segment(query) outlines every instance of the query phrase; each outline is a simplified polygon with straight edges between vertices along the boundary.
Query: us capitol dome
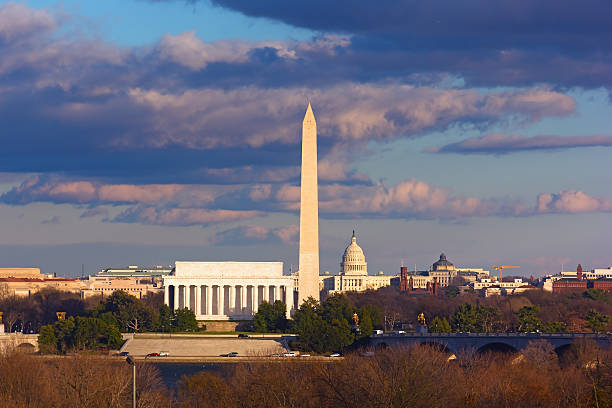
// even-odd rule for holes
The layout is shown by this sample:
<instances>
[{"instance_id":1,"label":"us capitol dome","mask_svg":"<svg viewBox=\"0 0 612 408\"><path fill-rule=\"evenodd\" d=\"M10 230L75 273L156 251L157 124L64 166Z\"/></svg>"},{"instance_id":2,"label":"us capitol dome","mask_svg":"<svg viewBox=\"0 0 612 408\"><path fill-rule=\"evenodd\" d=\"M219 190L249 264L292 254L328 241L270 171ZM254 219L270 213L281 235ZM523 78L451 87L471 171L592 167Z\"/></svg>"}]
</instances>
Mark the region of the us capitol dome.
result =
<instances>
[{"instance_id":1,"label":"us capitol dome","mask_svg":"<svg viewBox=\"0 0 612 408\"><path fill-rule=\"evenodd\" d=\"M351 243L347 246L342 257L341 268L340 275L367 275L367 264L363 250L356 242L356 237L354 229L352 234Z\"/></svg>"},{"instance_id":2,"label":"us capitol dome","mask_svg":"<svg viewBox=\"0 0 612 408\"><path fill-rule=\"evenodd\" d=\"M350 244L345 248L340 265L341 269L338 275L331 275L327 272L319 276L319 289L327 295L352 291L358 292L368 290L375 290L381 287L389 286L392 276L384 275L381 270L378 275L368 275L366 258L362 249L357 243L355 231L353 231Z\"/></svg>"}]
</instances>

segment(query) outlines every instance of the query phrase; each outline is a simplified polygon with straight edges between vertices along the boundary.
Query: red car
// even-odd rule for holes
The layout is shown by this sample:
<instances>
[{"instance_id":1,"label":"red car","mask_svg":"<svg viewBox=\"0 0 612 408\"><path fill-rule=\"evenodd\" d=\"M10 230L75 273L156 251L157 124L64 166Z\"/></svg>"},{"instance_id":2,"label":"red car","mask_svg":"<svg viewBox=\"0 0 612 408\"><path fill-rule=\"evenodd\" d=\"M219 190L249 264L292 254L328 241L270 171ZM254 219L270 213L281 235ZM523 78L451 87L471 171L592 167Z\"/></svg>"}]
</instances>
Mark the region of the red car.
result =
<instances>
[{"instance_id":1,"label":"red car","mask_svg":"<svg viewBox=\"0 0 612 408\"><path fill-rule=\"evenodd\" d=\"M160 353L150 353L146 355L145 358L152 357L159 357L161 356Z\"/></svg>"}]
</instances>

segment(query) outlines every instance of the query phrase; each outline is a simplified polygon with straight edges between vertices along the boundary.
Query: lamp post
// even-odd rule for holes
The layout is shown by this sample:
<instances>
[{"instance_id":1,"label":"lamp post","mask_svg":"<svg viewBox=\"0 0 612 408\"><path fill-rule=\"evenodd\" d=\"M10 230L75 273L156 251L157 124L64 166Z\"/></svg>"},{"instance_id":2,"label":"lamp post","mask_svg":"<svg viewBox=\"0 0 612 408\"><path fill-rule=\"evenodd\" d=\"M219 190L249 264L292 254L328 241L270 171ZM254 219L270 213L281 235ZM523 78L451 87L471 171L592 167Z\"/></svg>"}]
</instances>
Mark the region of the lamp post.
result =
<instances>
[{"instance_id":1,"label":"lamp post","mask_svg":"<svg viewBox=\"0 0 612 408\"><path fill-rule=\"evenodd\" d=\"M132 356L128 355L127 359L126 357L126 362L133 367L133 371L133 408L136 408L136 362L134 358Z\"/></svg>"}]
</instances>

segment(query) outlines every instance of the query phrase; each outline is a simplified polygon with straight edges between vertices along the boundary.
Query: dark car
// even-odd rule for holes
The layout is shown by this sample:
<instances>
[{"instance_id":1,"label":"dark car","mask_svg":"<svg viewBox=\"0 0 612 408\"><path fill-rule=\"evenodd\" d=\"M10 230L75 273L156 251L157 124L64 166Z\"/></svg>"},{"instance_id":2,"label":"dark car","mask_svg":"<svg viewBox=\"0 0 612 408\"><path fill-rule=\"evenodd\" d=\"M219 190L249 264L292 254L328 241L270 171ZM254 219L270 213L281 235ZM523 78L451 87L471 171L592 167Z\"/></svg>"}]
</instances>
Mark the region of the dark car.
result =
<instances>
[{"instance_id":1,"label":"dark car","mask_svg":"<svg viewBox=\"0 0 612 408\"><path fill-rule=\"evenodd\" d=\"M129 355L129 352L125 351L121 352L117 355L125 357Z\"/></svg>"},{"instance_id":2,"label":"dark car","mask_svg":"<svg viewBox=\"0 0 612 408\"><path fill-rule=\"evenodd\" d=\"M239 335L238 333L238 338L249 338L249 335L244 333L240 333Z\"/></svg>"},{"instance_id":3,"label":"dark car","mask_svg":"<svg viewBox=\"0 0 612 408\"><path fill-rule=\"evenodd\" d=\"M154 357L160 357L160 353L150 353L146 355L145 358Z\"/></svg>"}]
</instances>

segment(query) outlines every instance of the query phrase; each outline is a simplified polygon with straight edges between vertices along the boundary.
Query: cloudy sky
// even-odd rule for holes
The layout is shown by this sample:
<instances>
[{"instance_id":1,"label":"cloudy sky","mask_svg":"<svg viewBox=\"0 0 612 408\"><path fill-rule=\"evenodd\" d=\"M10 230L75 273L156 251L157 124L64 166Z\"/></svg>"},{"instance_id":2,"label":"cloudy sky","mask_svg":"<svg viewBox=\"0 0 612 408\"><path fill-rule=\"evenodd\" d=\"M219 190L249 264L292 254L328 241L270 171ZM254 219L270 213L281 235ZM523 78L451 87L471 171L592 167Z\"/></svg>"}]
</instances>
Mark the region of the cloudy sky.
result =
<instances>
[{"instance_id":1,"label":"cloudy sky","mask_svg":"<svg viewBox=\"0 0 612 408\"><path fill-rule=\"evenodd\" d=\"M321 269L337 273L342 252L355 228L372 272L397 273L401 263L426 269L443 250L456 265L486 267L499 263L522 265L521 274L536 276L581 264L587 268L612 266L612 105L612 3L598 0L511 0L429 0L347 0L302 2L237 0L34 0L0 2L0 266L40 266L45 272L71 276L106 266L171 264L176 260L279 260L296 265L301 121L308 101L312 101L319 129Z\"/></svg>"}]
</instances>

